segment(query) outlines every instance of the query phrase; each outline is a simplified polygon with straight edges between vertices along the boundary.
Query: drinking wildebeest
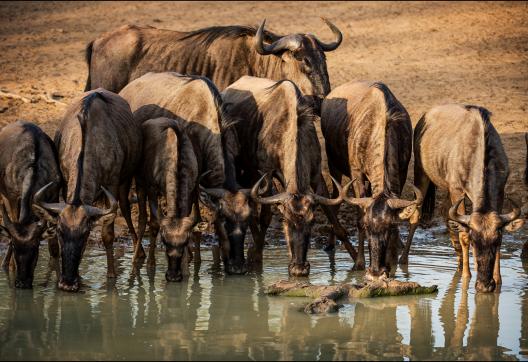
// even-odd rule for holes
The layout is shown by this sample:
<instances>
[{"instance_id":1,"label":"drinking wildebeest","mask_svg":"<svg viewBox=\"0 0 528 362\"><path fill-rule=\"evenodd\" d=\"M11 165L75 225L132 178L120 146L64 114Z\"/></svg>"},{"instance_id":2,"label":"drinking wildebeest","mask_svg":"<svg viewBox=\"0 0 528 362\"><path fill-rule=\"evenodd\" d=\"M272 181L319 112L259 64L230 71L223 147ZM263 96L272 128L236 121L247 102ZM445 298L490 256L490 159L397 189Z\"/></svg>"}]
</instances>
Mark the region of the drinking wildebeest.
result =
<instances>
[{"instance_id":1,"label":"drinking wildebeest","mask_svg":"<svg viewBox=\"0 0 528 362\"><path fill-rule=\"evenodd\" d=\"M319 101L331 90L324 53L335 50L342 42L342 35L338 28L329 21L323 18L334 34L335 40L330 43L324 43L312 34L293 34L282 36L264 30L265 20L258 29L247 26L215 26L188 32L182 32L146 27L127 25L105 34L88 44L86 51L86 58L89 68L86 90L102 87L111 91L118 92L133 80L149 72L174 71L183 74L194 74L208 77L221 90L244 75L253 75L277 80L290 79L295 82L303 93Z\"/></svg>"},{"instance_id":2,"label":"drinking wildebeest","mask_svg":"<svg viewBox=\"0 0 528 362\"><path fill-rule=\"evenodd\" d=\"M42 209L57 226L57 234L61 248L62 270L59 286L62 290L75 291L79 289L79 266L93 223L99 219L102 223L102 240L106 250L108 268L106 273L110 279L115 277L113 250L114 232L114 221L117 211L117 202L113 195L118 195L120 207L135 243L137 239L131 219L128 195L133 176L140 161L142 142L140 125L135 122L129 106L124 99L113 93L102 89L87 92L75 99L68 108L55 136L55 142L59 155L60 167L65 180L63 195L65 202L57 203L46 203L38 196L47 190L47 185L35 195L35 204ZM107 199L108 209L93 206L103 196Z\"/></svg>"},{"instance_id":3,"label":"drinking wildebeest","mask_svg":"<svg viewBox=\"0 0 528 362\"><path fill-rule=\"evenodd\" d=\"M364 238L367 237L370 255L370 267L366 276L375 277L389 274L396 258L399 241L398 221L410 219L421 200L421 195L416 191L416 199L411 201L400 198L406 180L412 145L412 126L408 113L385 84L378 82L349 82L333 90L323 102L321 116L321 127L325 140L330 174L340 182L343 175L358 180L354 184L355 197L345 197L345 201L360 207L360 216L357 223L358 229L358 257L355 268L364 269ZM370 186L366 188L365 181L369 182Z\"/></svg>"},{"instance_id":4,"label":"drinking wildebeest","mask_svg":"<svg viewBox=\"0 0 528 362\"><path fill-rule=\"evenodd\" d=\"M476 290L490 293L501 282L500 269L500 249L503 229L512 232L520 228L524 223L520 217L520 209L516 207L509 214L501 214L504 200L504 189L509 173L508 159L503 148L500 137L490 121L490 112L482 107L471 105L449 104L435 107L422 116L415 128L414 139L415 170L414 183L425 195L423 207L418 213L423 213L424 220L431 218L434 210L436 186L447 190L452 205L449 211L449 229L451 241L456 250L463 277L470 277L469 256L469 245L472 244L477 263L477 273ZM408 254L414 232L418 224L418 218L413 218L405 250ZM468 197L472 204L472 214L465 215L464 196Z\"/></svg>"},{"instance_id":5,"label":"drinking wildebeest","mask_svg":"<svg viewBox=\"0 0 528 362\"><path fill-rule=\"evenodd\" d=\"M234 159L238 151L238 142L231 118L226 114L220 94L212 82L205 77L181 75L173 72L149 73L131 82L120 93L129 103L137 122L143 122L148 119L159 117L183 120L187 125L185 130L192 142L197 160L199 176L206 173L199 183L205 186L202 190L202 199L215 213L215 228L219 237L226 271L232 274L241 274L246 272L244 253L244 241L250 209L248 205L250 189L242 189L237 185ZM196 209L198 209L198 193L194 197ZM138 256L143 254L141 246Z\"/></svg>"},{"instance_id":6,"label":"drinking wildebeest","mask_svg":"<svg viewBox=\"0 0 528 362\"><path fill-rule=\"evenodd\" d=\"M165 118L155 118L142 123L143 143L143 157L136 178L136 183L139 205L139 217L138 236L141 241L144 233L147 221L147 213L146 206L147 196L150 209L150 233L149 260L154 261L156 237L159 231L165 248L168 264L166 275L167 281L180 281L185 270L182 270L182 262L186 263L187 247L194 222L194 217L191 213L193 202L193 193L197 184L198 172L198 165L191 141L184 130L186 125L184 121ZM163 197L166 201L166 215L160 212L158 206L158 197Z\"/></svg>"},{"instance_id":7,"label":"drinking wildebeest","mask_svg":"<svg viewBox=\"0 0 528 362\"><path fill-rule=\"evenodd\" d=\"M224 101L230 105L229 112L240 119L235 126L242 151L237 158L237 165L243 173L239 180L249 186L258 179L252 190L252 198L262 205L260 222L253 221L251 226L255 244L256 258L261 260L266 230L271 220L270 205L277 204L284 218L283 226L290 256L289 273L296 276L305 276L309 274L310 265L306 259L309 246L315 207L320 203L339 236L354 259L356 252L348 240L346 232L328 206L337 204L342 201L341 197L329 200L327 188L321 174L321 151L314 124L316 117L311 106L303 97L300 91L292 81L284 80L278 82L268 79L245 76L228 87L222 94ZM257 190L264 177L260 177L258 170L268 173L278 169L282 174L284 191L280 194L264 197L257 196Z\"/></svg>"},{"instance_id":8,"label":"drinking wildebeest","mask_svg":"<svg viewBox=\"0 0 528 362\"><path fill-rule=\"evenodd\" d=\"M54 187L48 189L43 199L49 202L57 202L59 198L59 190L62 178L60 172L56 148L51 139L37 126L28 122L18 121L4 127L0 133L0 191L3 201L1 205L3 224L0 228L11 240L2 266L7 269L13 254L16 266L15 288L31 288L39 251L40 240L45 236L48 240L49 251L52 258L58 262L59 250L53 227L32 210L32 203L35 192L50 182L54 182ZM7 203L7 210L3 204Z\"/></svg>"}]
</instances>

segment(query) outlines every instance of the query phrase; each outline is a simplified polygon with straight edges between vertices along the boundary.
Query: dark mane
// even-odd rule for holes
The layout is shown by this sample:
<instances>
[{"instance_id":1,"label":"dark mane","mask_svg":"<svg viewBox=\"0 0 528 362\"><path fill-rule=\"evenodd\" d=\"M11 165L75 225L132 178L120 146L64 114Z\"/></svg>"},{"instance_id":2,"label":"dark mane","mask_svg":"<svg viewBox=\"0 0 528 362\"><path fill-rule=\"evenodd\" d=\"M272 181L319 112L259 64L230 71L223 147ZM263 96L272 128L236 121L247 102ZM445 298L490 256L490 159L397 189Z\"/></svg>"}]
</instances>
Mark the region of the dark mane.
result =
<instances>
[{"instance_id":1,"label":"dark mane","mask_svg":"<svg viewBox=\"0 0 528 362\"><path fill-rule=\"evenodd\" d=\"M252 26L246 26L235 25L231 26L213 26L189 32L181 38L181 40L192 39L198 42L197 46L208 47L217 40L223 38L230 38L232 39L242 37L255 36L257 28ZM281 37L268 31L264 31L264 37L266 41L274 41Z\"/></svg>"}]
</instances>

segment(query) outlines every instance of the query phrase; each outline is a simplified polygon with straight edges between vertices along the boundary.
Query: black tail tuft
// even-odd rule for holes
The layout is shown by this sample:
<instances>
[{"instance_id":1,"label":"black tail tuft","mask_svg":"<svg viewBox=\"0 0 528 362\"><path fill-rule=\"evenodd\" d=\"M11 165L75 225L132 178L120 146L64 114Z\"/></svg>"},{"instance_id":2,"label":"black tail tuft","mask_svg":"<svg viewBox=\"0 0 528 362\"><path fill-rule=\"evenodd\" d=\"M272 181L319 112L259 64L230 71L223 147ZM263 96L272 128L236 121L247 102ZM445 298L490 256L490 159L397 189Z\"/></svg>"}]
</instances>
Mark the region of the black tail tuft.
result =
<instances>
[{"instance_id":1,"label":"black tail tuft","mask_svg":"<svg viewBox=\"0 0 528 362\"><path fill-rule=\"evenodd\" d=\"M421 221L425 223L430 223L432 219L434 214L435 202L436 186L431 182L430 181L422 206L422 214Z\"/></svg>"},{"instance_id":2,"label":"black tail tuft","mask_svg":"<svg viewBox=\"0 0 528 362\"><path fill-rule=\"evenodd\" d=\"M90 75L91 61L93 49L93 41L87 45L85 52L85 59L87 63L88 67L88 76L85 88L85 92L91 90L91 77Z\"/></svg>"}]
</instances>

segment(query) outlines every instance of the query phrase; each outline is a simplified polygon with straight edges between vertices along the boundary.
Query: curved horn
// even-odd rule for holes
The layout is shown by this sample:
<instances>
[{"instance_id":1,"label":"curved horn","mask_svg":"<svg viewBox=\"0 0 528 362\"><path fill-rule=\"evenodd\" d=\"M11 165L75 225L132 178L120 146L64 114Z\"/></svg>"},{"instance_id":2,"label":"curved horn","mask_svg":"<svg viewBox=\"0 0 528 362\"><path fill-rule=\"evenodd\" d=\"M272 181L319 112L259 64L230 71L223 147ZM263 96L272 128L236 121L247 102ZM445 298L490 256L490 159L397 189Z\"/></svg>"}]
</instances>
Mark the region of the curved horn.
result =
<instances>
[{"instance_id":1,"label":"curved horn","mask_svg":"<svg viewBox=\"0 0 528 362\"><path fill-rule=\"evenodd\" d=\"M280 203L287 199L290 196L288 192L285 192L267 197L260 197L259 193L260 185L264 179L268 177L268 172L261 177L253 187L250 194L252 199L256 202L263 204L273 204Z\"/></svg>"},{"instance_id":2,"label":"curved horn","mask_svg":"<svg viewBox=\"0 0 528 362\"><path fill-rule=\"evenodd\" d=\"M286 182L285 178L283 174L280 170L274 170L273 172L273 176L277 178L281 184L284 189L286 189Z\"/></svg>"},{"instance_id":3,"label":"curved horn","mask_svg":"<svg viewBox=\"0 0 528 362\"><path fill-rule=\"evenodd\" d=\"M343 200L344 196L346 196L348 190L355 180L355 179L346 184L344 189L343 189L337 180L336 180L331 176L330 176L334 184L339 192L339 196L337 198L333 199L318 195L314 193L311 194L315 201L323 205L332 206L339 205Z\"/></svg>"},{"instance_id":4,"label":"curved horn","mask_svg":"<svg viewBox=\"0 0 528 362\"><path fill-rule=\"evenodd\" d=\"M10 218L3 202L0 202L0 206L2 215L3 223L5 227L11 235L16 234L14 235L18 235L14 226Z\"/></svg>"},{"instance_id":5,"label":"curved horn","mask_svg":"<svg viewBox=\"0 0 528 362\"><path fill-rule=\"evenodd\" d=\"M51 182L46 185L36 192L33 198L33 203L42 208L46 210L55 214L60 214L65 207L66 207L66 203L46 203L41 201L42 197L43 197L45 192L54 182Z\"/></svg>"},{"instance_id":6,"label":"curved horn","mask_svg":"<svg viewBox=\"0 0 528 362\"><path fill-rule=\"evenodd\" d=\"M321 17L322 21L329 27L335 36L335 41L330 43L324 43L320 41L320 40L316 38L316 40L318 44L324 52L327 52L332 51L338 48L342 41L343 36L342 35L341 31L331 22L327 19L323 17Z\"/></svg>"},{"instance_id":7,"label":"curved horn","mask_svg":"<svg viewBox=\"0 0 528 362\"><path fill-rule=\"evenodd\" d=\"M470 220L470 216L468 215L462 215L458 214L458 209L459 205L463 202L464 198L465 197L461 197L449 210L449 219L458 222L466 226L467 226Z\"/></svg>"},{"instance_id":8,"label":"curved horn","mask_svg":"<svg viewBox=\"0 0 528 362\"><path fill-rule=\"evenodd\" d=\"M512 203L513 207L511 212L506 214L502 214L501 213L500 218L503 224L506 224L518 218L519 218L520 214L521 214L521 210L517 203L514 202L513 199L508 198L508 200Z\"/></svg>"},{"instance_id":9,"label":"curved horn","mask_svg":"<svg viewBox=\"0 0 528 362\"><path fill-rule=\"evenodd\" d=\"M396 198L392 198L388 200L387 201L388 206L393 209L398 209L407 207L414 204L417 205L421 205L423 201L423 195L419 189L414 185L412 185L414 192L415 196L415 200L408 200Z\"/></svg>"},{"instance_id":10,"label":"curved horn","mask_svg":"<svg viewBox=\"0 0 528 362\"><path fill-rule=\"evenodd\" d=\"M300 47L301 43L299 38L295 36L285 36L277 40L269 45L264 44L264 28L266 20L264 19L262 23L259 27L256 33L254 43L255 49L259 54L264 55L268 55L277 53L284 50L288 49L292 51Z\"/></svg>"},{"instance_id":11,"label":"curved horn","mask_svg":"<svg viewBox=\"0 0 528 362\"><path fill-rule=\"evenodd\" d=\"M97 207L89 206L85 206L87 213L90 217L100 217L111 214L115 214L117 211L118 204L115 198L105 187L101 186L101 188L103 191L111 206L107 209L102 209Z\"/></svg>"},{"instance_id":12,"label":"curved horn","mask_svg":"<svg viewBox=\"0 0 528 362\"><path fill-rule=\"evenodd\" d=\"M357 181L357 178L352 181L352 183L347 184L343 190L343 197L344 201L348 202L349 204L359 206L364 209L368 208L371 204L373 202L373 198L371 197L355 198L357 197L348 197L347 194L350 185Z\"/></svg>"},{"instance_id":13,"label":"curved horn","mask_svg":"<svg viewBox=\"0 0 528 362\"><path fill-rule=\"evenodd\" d=\"M227 192L227 190L220 188L206 188L200 185L199 186L201 191L206 193L211 196L217 198L222 198Z\"/></svg>"}]
</instances>

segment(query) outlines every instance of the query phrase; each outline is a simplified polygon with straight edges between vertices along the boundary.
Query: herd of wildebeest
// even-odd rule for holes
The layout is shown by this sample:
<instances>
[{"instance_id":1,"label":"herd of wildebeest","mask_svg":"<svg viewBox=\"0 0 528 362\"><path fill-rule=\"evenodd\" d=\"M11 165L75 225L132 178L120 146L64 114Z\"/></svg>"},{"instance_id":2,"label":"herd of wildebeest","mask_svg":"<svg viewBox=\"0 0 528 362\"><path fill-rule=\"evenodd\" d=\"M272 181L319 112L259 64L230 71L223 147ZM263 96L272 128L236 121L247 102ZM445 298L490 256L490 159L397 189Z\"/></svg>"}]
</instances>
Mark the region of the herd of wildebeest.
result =
<instances>
[{"instance_id":1,"label":"herd of wildebeest","mask_svg":"<svg viewBox=\"0 0 528 362\"><path fill-rule=\"evenodd\" d=\"M180 281L185 273L185 262L192 257L189 240L200 217L200 202L212 211L225 271L229 274L243 274L261 264L266 232L272 217L271 206L276 204L282 216L289 257L288 272L293 276L307 276L311 270L307 257L316 207L320 205L332 226L326 248L332 251L338 238L352 257L356 270L365 269L364 242L367 238L370 257L367 278L383 278L394 272L400 250L399 264L407 264L413 235L420 222L432 219L436 188L447 190L451 203L448 215L449 232L463 276L470 277L469 246L473 248L477 275L476 290L490 293L500 282L500 245L503 230L514 231L522 227L521 209L513 202L513 211L503 214L504 190L509 173L508 160L488 110L477 105L451 104L436 106L423 115L413 130L409 114L387 86L380 82L348 82L331 91L324 52L336 50L342 41L341 30L324 18L336 39L326 44L310 33L281 36L265 30L265 21L257 28L245 26L216 26L189 32L168 31L151 27L125 26L105 34L88 44L86 51L89 73L86 88L68 107L52 141L37 125L19 120L0 131L0 191L2 195L3 232L11 241L2 266L16 268L15 287L31 288L41 240L47 238L51 257L60 264L59 288L70 292L79 290L79 267L90 232L97 220L102 225L101 238L106 251L109 278L115 278L113 246L115 217L119 206L133 240L135 264L147 257L141 242L148 223L150 235L148 263L153 263L157 237L164 245L168 262L166 281ZM336 214L342 201L357 206L357 251ZM410 201L401 197L414 144L414 196ZM316 129L320 125L333 184L331 194L323 178L321 146ZM398 224L409 220L410 228L405 245L401 245ZM135 229L131 215L131 200L136 198L139 207L138 225ZM253 237L245 258L244 243L248 226ZM466 213L464 199L471 201L471 213ZM341 186L343 175L352 180Z\"/></svg>"}]
</instances>

